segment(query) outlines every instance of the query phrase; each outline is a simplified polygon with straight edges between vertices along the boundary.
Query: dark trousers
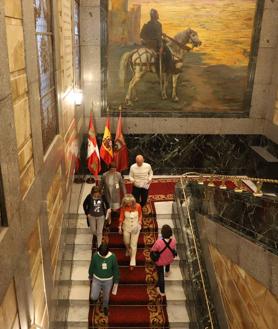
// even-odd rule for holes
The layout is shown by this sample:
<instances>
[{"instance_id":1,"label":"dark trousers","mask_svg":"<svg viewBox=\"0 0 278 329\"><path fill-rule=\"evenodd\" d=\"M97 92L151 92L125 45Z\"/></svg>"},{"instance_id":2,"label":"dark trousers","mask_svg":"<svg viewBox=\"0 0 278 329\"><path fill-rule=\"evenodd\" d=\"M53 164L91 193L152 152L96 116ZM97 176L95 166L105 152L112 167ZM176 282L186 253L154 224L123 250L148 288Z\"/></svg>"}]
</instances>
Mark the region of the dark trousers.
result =
<instances>
[{"instance_id":1,"label":"dark trousers","mask_svg":"<svg viewBox=\"0 0 278 329\"><path fill-rule=\"evenodd\" d=\"M165 293L165 288L164 271L164 266L157 266L156 264L156 268L158 276L158 281L157 285L159 288L161 293ZM170 265L166 265L165 268L165 272L169 272L170 269Z\"/></svg>"},{"instance_id":2,"label":"dark trousers","mask_svg":"<svg viewBox=\"0 0 278 329\"><path fill-rule=\"evenodd\" d=\"M133 186L132 193L135 198L137 203L140 203L141 207L145 206L145 205L147 202L148 194L148 190L144 188L141 188Z\"/></svg>"}]
</instances>

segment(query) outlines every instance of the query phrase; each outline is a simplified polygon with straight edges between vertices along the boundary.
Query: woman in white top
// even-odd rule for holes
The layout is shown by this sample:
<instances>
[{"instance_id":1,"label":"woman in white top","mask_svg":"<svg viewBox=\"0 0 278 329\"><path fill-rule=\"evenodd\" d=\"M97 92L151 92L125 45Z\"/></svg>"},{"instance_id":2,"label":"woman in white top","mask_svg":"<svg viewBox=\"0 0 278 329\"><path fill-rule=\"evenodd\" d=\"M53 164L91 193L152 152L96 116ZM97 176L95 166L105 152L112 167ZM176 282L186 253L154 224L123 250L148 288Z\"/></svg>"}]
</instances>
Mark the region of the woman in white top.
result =
<instances>
[{"instance_id":1,"label":"woman in white top","mask_svg":"<svg viewBox=\"0 0 278 329\"><path fill-rule=\"evenodd\" d=\"M133 185L132 193L135 198L137 203L140 203L141 207L145 206L147 202L149 186L150 186L153 176L153 172L150 164L144 162L144 159L142 155L137 155L136 158L136 163L134 164L130 167L129 178L130 181Z\"/></svg>"},{"instance_id":2,"label":"woman in white top","mask_svg":"<svg viewBox=\"0 0 278 329\"><path fill-rule=\"evenodd\" d=\"M122 202L122 206L120 211L119 224L119 231L120 235L123 231L123 238L126 249L126 255L129 256L130 254L130 270L133 270L136 263L137 244L142 224L142 210L140 204L136 203L135 198L130 194L126 194Z\"/></svg>"}]
</instances>

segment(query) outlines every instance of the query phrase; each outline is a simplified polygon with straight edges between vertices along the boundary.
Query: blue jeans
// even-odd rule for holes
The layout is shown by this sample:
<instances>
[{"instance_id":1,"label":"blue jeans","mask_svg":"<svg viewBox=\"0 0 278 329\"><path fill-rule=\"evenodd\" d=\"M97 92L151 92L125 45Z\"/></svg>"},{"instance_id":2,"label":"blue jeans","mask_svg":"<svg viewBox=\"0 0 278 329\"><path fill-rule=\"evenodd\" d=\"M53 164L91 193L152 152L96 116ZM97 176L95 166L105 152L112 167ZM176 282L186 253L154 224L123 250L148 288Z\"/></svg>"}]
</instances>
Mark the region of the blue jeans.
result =
<instances>
[{"instance_id":1,"label":"blue jeans","mask_svg":"<svg viewBox=\"0 0 278 329\"><path fill-rule=\"evenodd\" d=\"M88 215L88 219L89 221L90 227L92 234L97 236L97 246L99 247L102 242L103 229L105 220L104 216L95 217L91 215Z\"/></svg>"},{"instance_id":2,"label":"blue jeans","mask_svg":"<svg viewBox=\"0 0 278 329\"><path fill-rule=\"evenodd\" d=\"M110 292L112 288L113 282L113 278L112 278L108 280L100 280L94 277L93 276L91 287L91 299L94 301L98 300L100 294L101 288L103 291L103 305L104 307L108 307L109 302Z\"/></svg>"}]
</instances>

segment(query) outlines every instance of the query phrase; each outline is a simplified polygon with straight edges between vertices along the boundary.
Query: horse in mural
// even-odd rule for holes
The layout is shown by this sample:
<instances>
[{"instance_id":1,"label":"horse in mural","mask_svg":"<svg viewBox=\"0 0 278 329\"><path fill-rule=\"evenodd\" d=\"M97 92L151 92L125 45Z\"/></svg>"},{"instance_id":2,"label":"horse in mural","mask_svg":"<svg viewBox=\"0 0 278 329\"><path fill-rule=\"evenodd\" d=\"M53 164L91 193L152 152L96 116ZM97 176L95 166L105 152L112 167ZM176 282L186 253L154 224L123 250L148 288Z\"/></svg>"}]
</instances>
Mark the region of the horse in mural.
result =
<instances>
[{"instance_id":1,"label":"horse in mural","mask_svg":"<svg viewBox=\"0 0 278 329\"><path fill-rule=\"evenodd\" d=\"M167 72L160 61L160 70L157 70L157 61L159 61L157 53L154 50L144 47L139 48L123 54L121 58L119 75L120 83L124 86L127 70L130 66L132 73L132 78L129 83L125 101L127 105L133 105L133 101L137 101L138 99L136 95L136 86L138 83L148 72L157 74L160 80L161 98L164 100L168 99L167 94L168 81L172 79L172 93L171 97L174 102L178 102L179 100L176 89L177 89L177 81L182 69L185 52L191 50L195 47L199 47L201 44L198 33L190 28L178 33L172 38L164 34L163 36L166 41L166 44L171 53L174 68L171 72ZM188 47L187 44L191 44L192 48Z\"/></svg>"}]
</instances>

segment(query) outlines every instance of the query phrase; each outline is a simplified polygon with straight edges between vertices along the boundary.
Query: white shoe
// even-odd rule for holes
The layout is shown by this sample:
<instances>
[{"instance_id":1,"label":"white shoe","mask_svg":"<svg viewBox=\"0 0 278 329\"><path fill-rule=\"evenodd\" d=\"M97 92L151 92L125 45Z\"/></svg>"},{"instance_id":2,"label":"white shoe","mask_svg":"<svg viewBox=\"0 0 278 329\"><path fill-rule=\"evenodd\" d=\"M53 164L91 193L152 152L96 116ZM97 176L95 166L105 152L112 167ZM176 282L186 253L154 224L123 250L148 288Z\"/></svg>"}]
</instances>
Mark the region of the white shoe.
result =
<instances>
[{"instance_id":1,"label":"white shoe","mask_svg":"<svg viewBox=\"0 0 278 329\"><path fill-rule=\"evenodd\" d=\"M157 293L161 296L165 296L165 293L161 293L160 290L160 288L158 287L156 287Z\"/></svg>"}]
</instances>

